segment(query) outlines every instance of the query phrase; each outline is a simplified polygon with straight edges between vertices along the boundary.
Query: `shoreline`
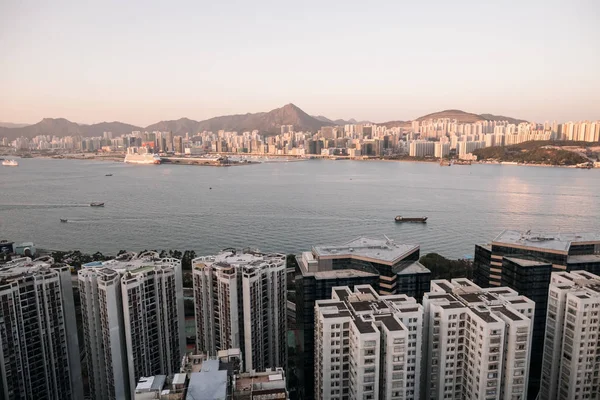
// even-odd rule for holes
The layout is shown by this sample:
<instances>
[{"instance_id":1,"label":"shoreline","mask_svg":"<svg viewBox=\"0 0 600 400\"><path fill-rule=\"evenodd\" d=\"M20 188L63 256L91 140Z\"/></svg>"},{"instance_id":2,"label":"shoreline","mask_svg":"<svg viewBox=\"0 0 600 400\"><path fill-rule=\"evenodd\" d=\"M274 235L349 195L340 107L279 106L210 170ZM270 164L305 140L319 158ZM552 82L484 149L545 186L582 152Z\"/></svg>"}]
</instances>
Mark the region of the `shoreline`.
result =
<instances>
[{"instance_id":1,"label":"shoreline","mask_svg":"<svg viewBox=\"0 0 600 400\"><path fill-rule=\"evenodd\" d=\"M344 156L340 157L331 156L323 157L305 157L278 155L247 155L242 154L234 156L262 159L261 161L256 161L252 160L241 162L234 162L227 164L223 164L202 158L188 157L177 157L174 162L172 157L164 157L164 161L161 165L184 165L201 166L224 167L265 164L284 163L317 160L340 161L348 161L371 162L375 161L394 162L423 163L431 164L440 162L440 159L414 159L404 158L400 159L378 158L352 158ZM26 158L37 158L55 160L69 160L94 161L124 163L124 156L101 156L97 155L85 156L67 155L61 156L39 155L34 155ZM577 169L600 169L600 167L584 168L577 167L577 165L559 165L527 163L501 162L485 161L472 161L472 165L494 165L528 167L543 167ZM470 166L467 164L456 164L452 166ZM267 157L273 157L273 160L263 160Z\"/></svg>"}]
</instances>

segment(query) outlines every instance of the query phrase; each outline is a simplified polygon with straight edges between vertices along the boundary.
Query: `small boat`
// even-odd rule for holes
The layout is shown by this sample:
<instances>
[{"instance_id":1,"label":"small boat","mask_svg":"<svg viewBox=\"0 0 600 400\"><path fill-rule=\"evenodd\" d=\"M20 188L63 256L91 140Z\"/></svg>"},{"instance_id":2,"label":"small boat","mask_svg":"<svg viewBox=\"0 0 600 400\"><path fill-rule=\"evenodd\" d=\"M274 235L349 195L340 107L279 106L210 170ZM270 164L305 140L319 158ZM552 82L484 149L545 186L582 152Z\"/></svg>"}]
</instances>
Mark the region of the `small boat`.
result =
<instances>
[{"instance_id":1,"label":"small boat","mask_svg":"<svg viewBox=\"0 0 600 400\"><path fill-rule=\"evenodd\" d=\"M18 162L15 160L7 159L3 161L2 160L2 165L5 166L18 166Z\"/></svg>"},{"instance_id":2,"label":"small boat","mask_svg":"<svg viewBox=\"0 0 600 400\"><path fill-rule=\"evenodd\" d=\"M61 218L60 221L62 223L66 223L69 221L66 219Z\"/></svg>"},{"instance_id":3,"label":"small boat","mask_svg":"<svg viewBox=\"0 0 600 400\"><path fill-rule=\"evenodd\" d=\"M93 207L104 207L104 202L94 202L90 203L90 206Z\"/></svg>"},{"instance_id":4,"label":"small boat","mask_svg":"<svg viewBox=\"0 0 600 400\"><path fill-rule=\"evenodd\" d=\"M428 218L427 216L421 217L403 217L398 215L398 216L395 217L395 222L413 222L424 223L426 222Z\"/></svg>"},{"instance_id":5,"label":"small boat","mask_svg":"<svg viewBox=\"0 0 600 400\"><path fill-rule=\"evenodd\" d=\"M106 174L105 176L109 177L114 175L112 174Z\"/></svg>"},{"instance_id":6,"label":"small boat","mask_svg":"<svg viewBox=\"0 0 600 400\"><path fill-rule=\"evenodd\" d=\"M447 160L441 160L440 162L440 166L450 166L452 165L451 161Z\"/></svg>"}]
</instances>

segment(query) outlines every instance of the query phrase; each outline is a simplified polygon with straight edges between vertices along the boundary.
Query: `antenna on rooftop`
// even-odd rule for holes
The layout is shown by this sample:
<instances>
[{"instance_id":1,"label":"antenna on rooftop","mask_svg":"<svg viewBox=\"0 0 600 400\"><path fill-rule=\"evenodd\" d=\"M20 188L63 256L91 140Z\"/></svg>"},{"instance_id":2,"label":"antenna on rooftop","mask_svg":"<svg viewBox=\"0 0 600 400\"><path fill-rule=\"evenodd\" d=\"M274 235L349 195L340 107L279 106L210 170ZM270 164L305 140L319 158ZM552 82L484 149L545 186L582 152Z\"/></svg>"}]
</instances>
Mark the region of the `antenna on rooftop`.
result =
<instances>
[{"instance_id":1,"label":"antenna on rooftop","mask_svg":"<svg viewBox=\"0 0 600 400\"><path fill-rule=\"evenodd\" d=\"M393 239L392 241L388 236L384 234L385 235L383 235L388 243L393 243Z\"/></svg>"}]
</instances>

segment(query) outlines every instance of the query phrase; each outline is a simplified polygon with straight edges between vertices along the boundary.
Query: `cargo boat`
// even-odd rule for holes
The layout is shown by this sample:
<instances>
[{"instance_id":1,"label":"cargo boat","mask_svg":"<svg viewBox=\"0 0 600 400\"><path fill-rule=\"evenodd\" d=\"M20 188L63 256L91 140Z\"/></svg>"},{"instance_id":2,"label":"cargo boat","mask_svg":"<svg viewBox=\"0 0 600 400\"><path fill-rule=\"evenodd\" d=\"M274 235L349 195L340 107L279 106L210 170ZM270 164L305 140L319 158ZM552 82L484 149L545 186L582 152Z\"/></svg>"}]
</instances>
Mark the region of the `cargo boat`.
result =
<instances>
[{"instance_id":1,"label":"cargo boat","mask_svg":"<svg viewBox=\"0 0 600 400\"><path fill-rule=\"evenodd\" d=\"M424 223L427 221L428 217L408 217L396 216L395 218L395 222L413 222Z\"/></svg>"}]
</instances>

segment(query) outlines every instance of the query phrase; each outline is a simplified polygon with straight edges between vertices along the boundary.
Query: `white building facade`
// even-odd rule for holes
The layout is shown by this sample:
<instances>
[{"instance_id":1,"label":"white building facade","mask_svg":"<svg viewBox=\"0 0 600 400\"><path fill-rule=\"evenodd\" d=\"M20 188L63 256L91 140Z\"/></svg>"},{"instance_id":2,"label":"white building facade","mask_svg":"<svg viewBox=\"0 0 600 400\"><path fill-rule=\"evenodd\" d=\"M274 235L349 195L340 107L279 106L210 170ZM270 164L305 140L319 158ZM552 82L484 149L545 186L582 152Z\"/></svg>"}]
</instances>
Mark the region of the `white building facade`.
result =
<instances>
[{"instance_id":1,"label":"white building facade","mask_svg":"<svg viewBox=\"0 0 600 400\"><path fill-rule=\"evenodd\" d=\"M466 279L431 281L431 292L426 294L423 300L425 337L424 356L429 379L424 384L425 399L466 399L527 400L527 390L535 303L511 289L503 287L483 289Z\"/></svg>"},{"instance_id":2,"label":"white building facade","mask_svg":"<svg viewBox=\"0 0 600 400\"><path fill-rule=\"evenodd\" d=\"M539 400L578 399L593 399L599 396L600 365L598 361L600 356L599 320L600 306L600 276L584 271L561 272L552 272L549 292L541 383Z\"/></svg>"},{"instance_id":3,"label":"white building facade","mask_svg":"<svg viewBox=\"0 0 600 400\"><path fill-rule=\"evenodd\" d=\"M422 341L423 309L414 299L404 295L379 296L370 285L356 285L353 292L347 287L333 287L331 300L317 300L315 309L315 400L349 399L420 399L422 354L421 345Z\"/></svg>"},{"instance_id":4,"label":"white building facade","mask_svg":"<svg viewBox=\"0 0 600 400\"><path fill-rule=\"evenodd\" d=\"M178 372L181 359L186 349L181 261L176 259L160 259L157 253L148 252L137 256L128 254L107 262L86 264L78 273L88 369L90 380L90 391L93 399L125 399L132 398L139 377Z\"/></svg>"},{"instance_id":5,"label":"white building facade","mask_svg":"<svg viewBox=\"0 0 600 400\"><path fill-rule=\"evenodd\" d=\"M25 257L3 264L0 269L0 398L8 400L49 399L83 399L83 385L81 379L81 369L70 268L65 265L55 265L51 258L33 260Z\"/></svg>"},{"instance_id":6,"label":"white building facade","mask_svg":"<svg viewBox=\"0 0 600 400\"><path fill-rule=\"evenodd\" d=\"M245 371L263 371L268 368L286 367L287 358L286 331L287 324L286 313L286 255L274 253L267 254L249 250L239 251L227 249L215 256L198 257L192 261L193 268L194 296L196 319L197 347L199 351L214 355L220 350L231 348L241 348Z\"/></svg>"}]
</instances>

